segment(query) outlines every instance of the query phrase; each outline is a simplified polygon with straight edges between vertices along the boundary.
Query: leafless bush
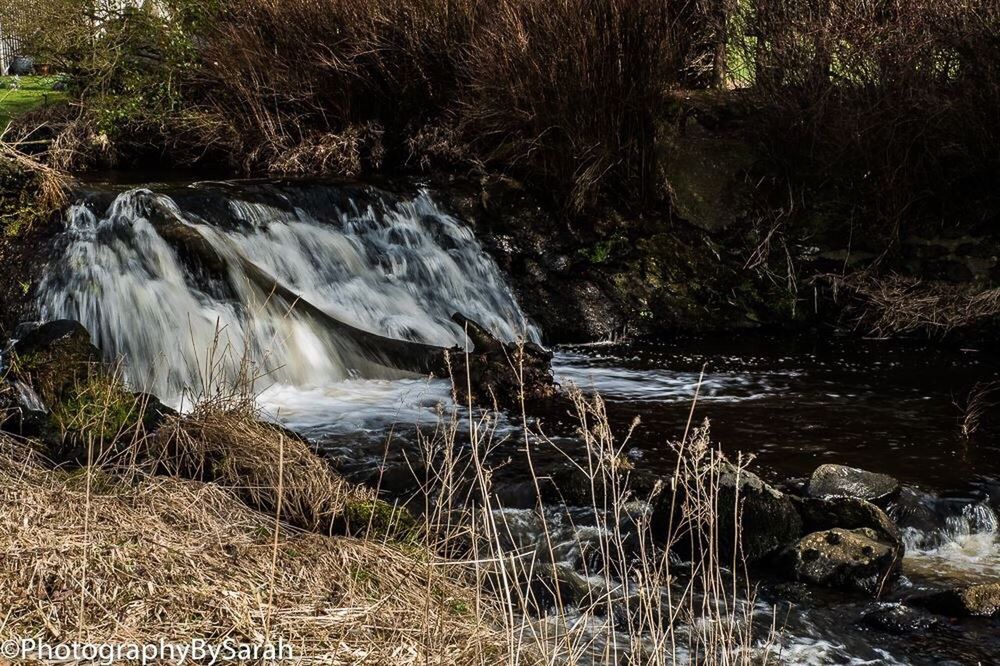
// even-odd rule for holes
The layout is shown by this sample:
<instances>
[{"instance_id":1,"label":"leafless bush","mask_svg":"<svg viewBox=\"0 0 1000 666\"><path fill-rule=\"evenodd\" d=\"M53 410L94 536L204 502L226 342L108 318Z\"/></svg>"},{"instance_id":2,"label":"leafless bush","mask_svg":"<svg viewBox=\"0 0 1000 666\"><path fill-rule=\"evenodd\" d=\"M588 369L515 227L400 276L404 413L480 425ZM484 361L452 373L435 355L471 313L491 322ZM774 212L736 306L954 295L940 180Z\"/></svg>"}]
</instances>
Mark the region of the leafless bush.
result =
<instances>
[{"instance_id":1,"label":"leafless bush","mask_svg":"<svg viewBox=\"0 0 1000 666\"><path fill-rule=\"evenodd\" d=\"M427 165L442 159L472 168L482 164L516 173L568 211L577 212L612 194L635 204L654 198L652 158L653 123L663 90L681 79L695 40L685 35L685 18L696 14L695 3L642 0L505 0L496 3L477 0L334 0L238 0L228 4L209 29L202 45L201 102L232 125L230 152L248 168L353 174L385 165Z\"/></svg>"},{"instance_id":2,"label":"leafless bush","mask_svg":"<svg viewBox=\"0 0 1000 666\"><path fill-rule=\"evenodd\" d=\"M905 218L942 216L946 210L968 211L990 190L986 185L995 173L1000 142L1000 6L989 0L908 0L889 2L807 0L754 0L736 7L732 19L731 52L761 110L763 136L775 166L813 191L821 189L827 202L841 203L843 210L858 210L867 222L867 234L892 238Z\"/></svg>"},{"instance_id":3,"label":"leafless bush","mask_svg":"<svg viewBox=\"0 0 1000 666\"><path fill-rule=\"evenodd\" d=\"M867 328L874 334L881 337L917 332L924 332L930 335L942 335L954 330L982 324L1000 315L1000 289L982 289L972 286L921 282L917 279L899 276L877 277L859 274L846 277L828 276L836 291L842 291L861 299L861 312L858 324Z\"/></svg>"},{"instance_id":4,"label":"leafless bush","mask_svg":"<svg viewBox=\"0 0 1000 666\"><path fill-rule=\"evenodd\" d=\"M463 84L456 113L458 124L484 161L510 167L545 184L570 211L577 212L593 206L596 198L612 194L635 201L652 195L651 177L655 110L661 103L664 86L672 79L667 60L668 3L645 0L509 0L496 4L496 9L472 36L461 70Z\"/></svg>"}]
</instances>

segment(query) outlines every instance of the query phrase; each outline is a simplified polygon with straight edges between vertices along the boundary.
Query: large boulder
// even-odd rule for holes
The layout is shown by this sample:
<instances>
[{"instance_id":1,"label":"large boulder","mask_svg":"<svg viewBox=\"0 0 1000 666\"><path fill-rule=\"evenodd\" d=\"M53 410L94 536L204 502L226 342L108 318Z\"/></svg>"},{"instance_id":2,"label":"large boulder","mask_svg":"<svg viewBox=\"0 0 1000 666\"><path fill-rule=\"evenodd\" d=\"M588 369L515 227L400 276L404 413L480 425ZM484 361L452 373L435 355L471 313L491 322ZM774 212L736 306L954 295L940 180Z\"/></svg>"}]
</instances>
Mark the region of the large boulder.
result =
<instances>
[{"instance_id":1,"label":"large boulder","mask_svg":"<svg viewBox=\"0 0 1000 666\"><path fill-rule=\"evenodd\" d=\"M879 534L874 530L865 528L853 530L835 528L808 534L787 550L781 558L788 575L796 580L824 586L851 589L879 596L899 574L902 557L901 548L879 541Z\"/></svg>"},{"instance_id":2,"label":"large boulder","mask_svg":"<svg viewBox=\"0 0 1000 666\"><path fill-rule=\"evenodd\" d=\"M889 498L899 490L899 482L890 476L847 466L832 464L824 464L817 468L811 476L808 487L808 494L812 497L854 497L870 501L877 501Z\"/></svg>"},{"instance_id":3,"label":"large boulder","mask_svg":"<svg viewBox=\"0 0 1000 666\"><path fill-rule=\"evenodd\" d=\"M802 521L790 498L763 481L759 476L728 462L722 462L718 477L718 491L714 505L717 513L716 528L720 556L724 561L741 556L749 563L759 562L792 543L802 535ZM669 491L659 497L653 519L653 531L662 539L667 539L673 528L683 522L686 489L681 486L673 496ZM694 548L690 535L680 535L677 546L683 549Z\"/></svg>"},{"instance_id":4,"label":"large boulder","mask_svg":"<svg viewBox=\"0 0 1000 666\"><path fill-rule=\"evenodd\" d=\"M804 532L809 533L836 528L851 530L862 528L874 529L881 541L903 548L902 536L897 526L881 508L863 499L852 497L831 497L827 498L793 497L793 501L802 519Z\"/></svg>"},{"instance_id":5,"label":"large boulder","mask_svg":"<svg viewBox=\"0 0 1000 666\"><path fill-rule=\"evenodd\" d=\"M933 612L951 617L983 616L990 617L1000 614L1000 582L973 585L939 592L911 599L910 603L927 609Z\"/></svg>"}]
</instances>

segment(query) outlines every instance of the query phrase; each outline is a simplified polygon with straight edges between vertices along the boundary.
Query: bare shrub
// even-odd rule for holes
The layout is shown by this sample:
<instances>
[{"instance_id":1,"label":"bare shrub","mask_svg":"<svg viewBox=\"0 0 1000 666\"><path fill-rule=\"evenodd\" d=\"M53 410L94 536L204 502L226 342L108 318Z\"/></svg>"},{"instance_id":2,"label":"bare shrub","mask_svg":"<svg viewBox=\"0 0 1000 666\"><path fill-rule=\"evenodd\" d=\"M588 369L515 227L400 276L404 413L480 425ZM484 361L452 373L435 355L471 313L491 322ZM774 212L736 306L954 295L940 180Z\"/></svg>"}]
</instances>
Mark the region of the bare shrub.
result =
<instances>
[{"instance_id":1,"label":"bare shrub","mask_svg":"<svg viewBox=\"0 0 1000 666\"><path fill-rule=\"evenodd\" d=\"M347 168L346 175L357 174L365 164L366 151L377 153L383 132L392 146L433 118L456 95L456 60L474 15L474 3L439 0L365 2L358 0L238 0L227 5L210 26L201 54L206 65L202 71L206 106L231 123L238 142L232 154L245 156L244 166L282 169L286 152L302 147L292 166L307 165L313 170ZM315 162L307 163L309 146L337 147L323 136L328 134L358 138L341 142L348 157L325 156L321 149Z\"/></svg>"},{"instance_id":2,"label":"bare shrub","mask_svg":"<svg viewBox=\"0 0 1000 666\"><path fill-rule=\"evenodd\" d=\"M732 57L740 64L761 113L763 137L774 168L813 195L820 190L826 204L838 204L845 221L853 210L865 221L867 235L891 240L905 219L939 219L951 210L973 221L997 165L1000 126L1000 6L988 0L905 0L901 2L754 0L734 7Z\"/></svg>"},{"instance_id":3,"label":"bare shrub","mask_svg":"<svg viewBox=\"0 0 1000 666\"><path fill-rule=\"evenodd\" d=\"M1000 289L984 289L973 286L923 282L918 279L894 275L883 277L855 274L845 277L827 276L836 291L843 291L861 300L858 324L879 337L921 332L931 335L944 335L957 329L968 328L986 323L1000 316Z\"/></svg>"},{"instance_id":4,"label":"bare shrub","mask_svg":"<svg viewBox=\"0 0 1000 666\"><path fill-rule=\"evenodd\" d=\"M567 211L580 212L612 194L637 205L652 200L657 193L653 183L653 123L663 90L680 78L693 39L683 40L687 2L665 3L648 0L506 0L497 3L474 0L382 0L378 2L298 0L238 0L227 5L210 27L203 45L199 102L233 125L231 151L249 169L354 175L386 165L428 166L438 159L474 168L483 165L513 172Z\"/></svg>"},{"instance_id":5,"label":"bare shrub","mask_svg":"<svg viewBox=\"0 0 1000 666\"><path fill-rule=\"evenodd\" d=\"M668 3L645 0L509 0L497 4L487 23L474 32L462 64L463 86L456 113L459 125L482 161L508 167L545 186L571 213L589 209L599 199L611 195L638 202L652 197L654 117L671 74L667 60Z\"/></svg>"}]
</instances>

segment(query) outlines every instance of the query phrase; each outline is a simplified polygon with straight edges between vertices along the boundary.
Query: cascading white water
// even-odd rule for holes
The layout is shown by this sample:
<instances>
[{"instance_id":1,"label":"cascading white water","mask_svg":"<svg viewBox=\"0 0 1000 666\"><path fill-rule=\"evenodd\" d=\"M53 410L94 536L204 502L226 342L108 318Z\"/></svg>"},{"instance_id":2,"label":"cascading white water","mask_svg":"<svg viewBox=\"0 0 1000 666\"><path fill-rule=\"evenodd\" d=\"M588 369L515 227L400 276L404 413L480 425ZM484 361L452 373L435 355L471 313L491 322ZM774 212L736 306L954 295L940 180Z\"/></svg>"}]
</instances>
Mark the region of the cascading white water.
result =
<instances>
[{"instance_id":1,"label":"cascading white water","mask_svg":"<svg viewBox=\"0 0 1000 666\"><path fill-rule=\"evenodd\" d=\"M995 580L997 570L1000 565L1000 519L992 507L984 501L965 504L959 513L946 517L943 529L928 532L910 528L903 529L903 534L909 566L924 572L931 571L932 575L972 582L983 582L978 577L982 577L988 582Z\"/></svg>"},{"instance_id":2,"label":"cascading white water","mask_svg":"<svg viewBox=\"0 0 1000 666\"><path fill-rule=\"evenodd\" d=\"M376 198L376 203L338 207L319 220L284 194L287 208L227 196L229 225L209 225L200 215L167 196L139 188L119 195L103 214L80 204L69 210L65 250L48 272L39 289L40 311L45 319L69 318L80 321L109 358L122 358L130 384L176 403L186 391L202 389L206 377L229 381L238 370L237 358L248 357L267 373L269 382L309 390L347 379L365 378L392 379L409 374L365 359L347 342L298 305L276 298L248 274L248 266L261 270L308 305L354 327L391 338L444 346L462 345L465 336L450 316L459 311L509 341L522 336L537 342L539 333L528 323L496 266L466 227L440 210L426 193L402 203ZM226 265L214 275L186 259L184 249L164 237L162 220L208 246Z\"/></svg>"}]
</instances>

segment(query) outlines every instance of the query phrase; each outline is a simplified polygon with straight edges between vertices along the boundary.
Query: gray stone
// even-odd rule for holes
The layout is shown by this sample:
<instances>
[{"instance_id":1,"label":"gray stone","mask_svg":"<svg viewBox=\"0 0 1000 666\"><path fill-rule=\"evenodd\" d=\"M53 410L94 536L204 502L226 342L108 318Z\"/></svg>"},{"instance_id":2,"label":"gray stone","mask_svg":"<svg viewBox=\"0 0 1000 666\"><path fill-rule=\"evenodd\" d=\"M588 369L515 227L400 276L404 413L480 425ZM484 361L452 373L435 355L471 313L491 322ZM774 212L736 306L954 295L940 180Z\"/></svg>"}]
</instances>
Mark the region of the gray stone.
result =
<instances>
[{"instance_id":1,"label":"gray stone","mask_svg":"<svg viewBox=\"0 0 1000 666\"><path fill-rule=\"evenodd\" d=\"M823 464L814 471L809 482L808 493L811 497L854 497L870 501L876 501L890 497L899 490L899 482L893 477L856 468L833 464Z\"/></svg>"},{"instance_id":2,"label":"gray stone","mask_svg":"<svg viewBox=\"0 0 1000 666\"><path fill-rule=\"evenodd\" d=\"M901 550L892 545L880 542L878 533L870 529L849 530L835 528L829 530L808 534L785 552L782 559L790 577L796 580L824 586L851 589L877 596L899 575L902 556Z\"/></svg>"},{"instance_id":3,"label":"gray stone","mask_svg":"<svg viewBox=\"0 0 1000 666\"><path fill-rule=\"evenodd\" d=\"M943 591L932 594L911 599L910 603L927 609L938 614L954 617L979 616L991 617L1000 614L1000 582L995 583L977 584Z\"/></svg>"},{"instance_id":4,"label":"gray stone","mask_svg":"<svg viewBox=\"0 0 1000 666\"><path fill-rule=\"evenodd\" d=\"M901 533L896 525L882 509L866 500L854 497L803 498L793 497L793 501L802 519L804 531L808 533L825 530L837 527L849 530L867 528L874 530L879 535L879 540L903 548Z\"/></svg>"}]
</instances>

